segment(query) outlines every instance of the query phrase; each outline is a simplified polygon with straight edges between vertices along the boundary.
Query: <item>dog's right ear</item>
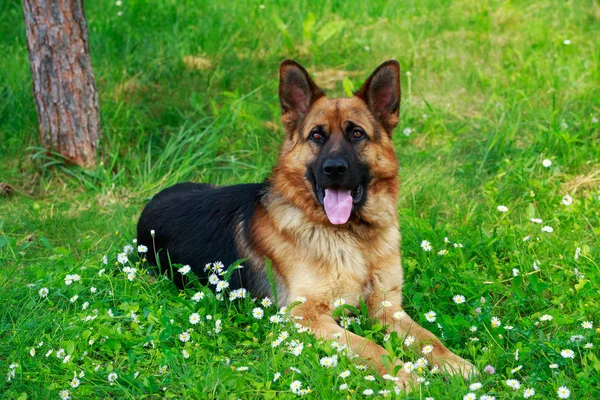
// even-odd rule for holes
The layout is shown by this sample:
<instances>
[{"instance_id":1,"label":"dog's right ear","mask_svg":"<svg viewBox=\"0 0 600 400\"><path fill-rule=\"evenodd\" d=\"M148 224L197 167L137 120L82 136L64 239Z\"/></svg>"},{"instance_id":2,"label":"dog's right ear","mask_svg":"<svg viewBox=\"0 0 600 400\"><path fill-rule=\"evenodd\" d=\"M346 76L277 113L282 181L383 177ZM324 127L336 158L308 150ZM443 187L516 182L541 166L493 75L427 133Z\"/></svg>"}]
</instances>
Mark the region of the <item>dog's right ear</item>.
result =
<instances>
[{"instance_id":1,"label":"dog's right ear","mask_svg":"<svg viewBox=\"0 0 600 400\"><path fill-rule=\"evenodd\" d=\"M293 60L286 59L281 62L280 69L280 74L279 95L282 111L282 121L289 133L294 131L306 115L315 101L324 96L324 94L317 86L303 67Z\"/></svg>"}]
</instances>

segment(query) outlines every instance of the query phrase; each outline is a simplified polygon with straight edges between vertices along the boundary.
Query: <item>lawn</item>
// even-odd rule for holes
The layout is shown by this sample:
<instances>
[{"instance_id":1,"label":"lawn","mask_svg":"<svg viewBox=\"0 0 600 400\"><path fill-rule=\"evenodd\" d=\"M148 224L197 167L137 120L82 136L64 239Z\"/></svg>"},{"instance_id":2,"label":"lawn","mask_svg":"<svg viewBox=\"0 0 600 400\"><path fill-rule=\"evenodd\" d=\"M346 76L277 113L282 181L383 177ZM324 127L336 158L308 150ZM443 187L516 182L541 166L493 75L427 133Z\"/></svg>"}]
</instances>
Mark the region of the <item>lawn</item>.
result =
<instances>
[{"instance_id":1,"label":"lawn","mask_svg":"<svg viewBox=\"0 0 600 400\"><path fill-rule=\"evenodd\" d=\"M77 169L39 148L37 122L20 0L5 0L0 7L0 180L15 188L11 196L0 196L0 369L0 394L9 399L42 398L292 398L303 396L320 399L382 397L421 399L497 399L540 398L600 399L600 66L600 7L596 1L367 1L232 2L179 0L86 1L92 57L100 98L103 133L100 165L92 170ZM340 321L351 329L382 344L393 357L413 362L421 383L408 395L394 393L394 383L377 375L332 342L321 342L289 321L283 311L261 299L241 298L227 291L220 300L207 288L191 286L184 291L152 273L132 252L136 221L146 201L161 188L185 180L227 184L263 181L270 173L283 135L278 98L278 63L288 57L303 63L330 96L343 96L357 88L380 62L394 57L401 63L403 96L400 123L393 137L401 167L401 191L398 209L401 228L406 311L459 355L475 363L481 373L468 382L419 367L411 348L403 349L404 338L384 335L383 326L357 309L357 317ZM424 315L431 310L437 315L432 323Z\"/></svg>"}]
</instances>

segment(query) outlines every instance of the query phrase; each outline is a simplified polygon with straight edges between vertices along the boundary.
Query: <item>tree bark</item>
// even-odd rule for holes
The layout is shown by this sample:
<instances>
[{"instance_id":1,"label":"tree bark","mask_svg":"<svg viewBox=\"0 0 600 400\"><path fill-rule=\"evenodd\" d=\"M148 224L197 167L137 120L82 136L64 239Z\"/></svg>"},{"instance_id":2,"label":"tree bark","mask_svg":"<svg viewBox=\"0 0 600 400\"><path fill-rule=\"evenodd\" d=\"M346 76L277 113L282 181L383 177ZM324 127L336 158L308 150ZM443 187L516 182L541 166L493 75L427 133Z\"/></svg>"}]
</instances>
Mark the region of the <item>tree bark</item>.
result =
<instances>
[{"instance_id":1,"label":"tree bark","mask_svg":"<svg viewBox=\"0 0 600 400\"><path fill-rule=\"evenodd\" d=\"M88 29L83 8L83 0L23 0L27 39L33 82L33 89L38 115L41 141L42 145L67 157L74 163L86 167L93 167L96 163L96 150L101 133L100 126L98 98L89 51Z\"/></svg>"}]
</instances>

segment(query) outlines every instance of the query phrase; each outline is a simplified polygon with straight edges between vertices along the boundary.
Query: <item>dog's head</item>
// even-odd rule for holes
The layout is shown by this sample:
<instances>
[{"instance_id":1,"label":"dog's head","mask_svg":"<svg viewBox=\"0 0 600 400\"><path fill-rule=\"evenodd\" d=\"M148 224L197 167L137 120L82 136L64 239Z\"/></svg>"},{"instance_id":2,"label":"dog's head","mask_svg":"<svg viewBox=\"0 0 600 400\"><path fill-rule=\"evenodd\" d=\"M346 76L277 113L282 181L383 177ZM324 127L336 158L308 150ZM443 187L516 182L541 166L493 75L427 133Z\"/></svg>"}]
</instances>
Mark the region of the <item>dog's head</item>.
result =
<instances>
[{"instance_id":1,"label":"dog's head","mask_svg":"<svg viewBox=\"0 0 600 400\"><path fill-rule=\"evenodd\" d=\"M287 197L302 208L304 212L310 211L314 219L336 225L346 224L352 217L368 219L368 213L376 213L382 196L393 197L394 207L397 188L397 162L391 139L392 133L397 124L400 104L399 63L393 60L385 62L375 70L360 89L351 98L329 99L317 86L303 67L292 60L285 60L281 63L279 95L282 109L282 121L287 132L276 172L282 189L288 193Z\"/></svg>"}]
</instances>

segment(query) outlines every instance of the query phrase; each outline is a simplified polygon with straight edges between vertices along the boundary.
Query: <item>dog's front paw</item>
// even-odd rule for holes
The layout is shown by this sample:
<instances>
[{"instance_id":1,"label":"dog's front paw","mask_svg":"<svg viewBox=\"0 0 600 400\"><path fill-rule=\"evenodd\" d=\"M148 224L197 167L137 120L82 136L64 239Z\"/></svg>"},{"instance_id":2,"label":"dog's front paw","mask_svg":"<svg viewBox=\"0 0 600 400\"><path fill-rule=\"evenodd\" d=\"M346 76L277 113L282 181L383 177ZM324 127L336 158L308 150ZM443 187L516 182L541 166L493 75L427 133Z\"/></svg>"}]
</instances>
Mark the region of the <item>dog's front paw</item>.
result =
<instances>
[{"instance_id":1,"label":"dog's front paw","mask_svg":"<svg viewBox=\"0 0 600 400\"><path fill-rule=\"evenodd\" d=\"M469 362L457 356L450 359L445 359L438 363L441 370L451 375L462 375L465 380L467 380L479 374L475 366Z\"/></svg>"}]
</instances>

